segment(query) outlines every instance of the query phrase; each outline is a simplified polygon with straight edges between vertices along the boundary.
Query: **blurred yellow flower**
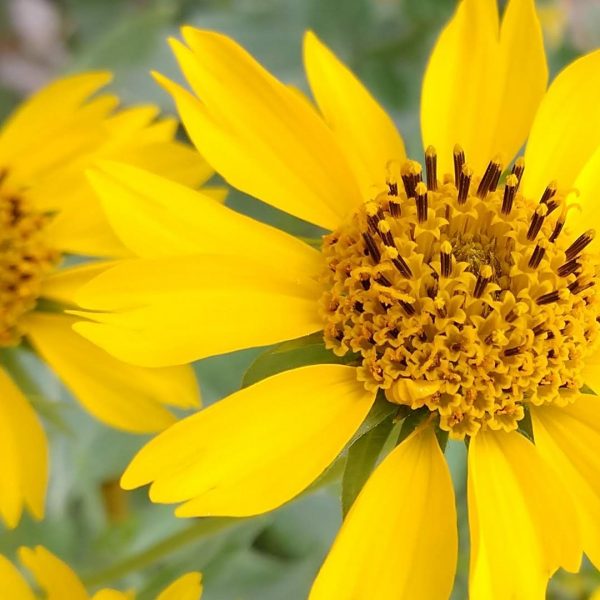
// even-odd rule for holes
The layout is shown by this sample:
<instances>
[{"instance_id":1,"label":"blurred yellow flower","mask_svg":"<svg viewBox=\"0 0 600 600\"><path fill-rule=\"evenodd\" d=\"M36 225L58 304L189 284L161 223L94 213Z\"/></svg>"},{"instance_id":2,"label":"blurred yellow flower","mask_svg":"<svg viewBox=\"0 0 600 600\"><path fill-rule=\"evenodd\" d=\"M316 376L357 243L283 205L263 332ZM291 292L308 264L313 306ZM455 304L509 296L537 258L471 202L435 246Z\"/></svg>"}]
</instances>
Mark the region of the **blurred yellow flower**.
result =
<instances>
[{"instance_id":1,"label":"blurred yellow flower","mask_svg":"<svg viewBox=\"0 0 600 600\"><path fill-rule=\"evenodd\" d=\"M311 32L305 37L304 60L316 108L295 90L279 82L227 36L186 27L172 47L193 93L157 74L157 78L172 95L191 138L210 164L233 186L277 208L326 229L321 252L283 232L236 213L191 190L131 167L106 163L91 176L114 228L129 232L123 242L146 259L127 261L84 284L77 298L90 322L76 324L76 330L119 358L147 366L177 365L207 356L280 342L321 331L327 347L347 364L319 364L285 371L244 389L169 428L143 448L126 471L121 484L128 490L151 482L150 498L157 503L182 502L178 516L255 515L275 508L299 494L324 471L352 439L378 395L422 417L419 426L382 461L358 496L314 585L310 600L448 599L453 584L457 554L456 512L451 478L435 433L468 440L468 494L471 543L470 598L542 600L550 576L560 567L577 572L583 551L600 567L600 398L579 391L583 384L600 393L597 347L600 310L596 292L599 269L593 226L598 223L600 184L600 51L587 55L567 67L546 91L548 74L540 27L532 0L510 0L501 24L495 0L464 0L435 45L423 82L421 112L425 167L406 159L403 142L389 117L350 71ZM503 172L527 139L525 155Z\"/></svg>"},{"instance_id":2,"label":"blurred yellow flower","mask_svg":"<svg viewBox=\"0 0 600 600\"><path fill-rule=\"evenodd\" d=\"M75 572L65 563L40 545L34 548L20 547L19 552L20 560L34 578L37 585L43 592L43 597L33 590L19 571L6 557L0 555L0 594L2 598L13 600L35 600L42 597L48 600L135 600L135 592L122 592L111 589L103 589L90 596ZM172 583L157 596L155 600L199 600L202 593L201 575L195 571L182 576Z\"/></svg>"},{"instance_id":3,"label":"blurred yellow flower","mask_svg":"<svg viewBox=\"0 0 600 600\"><path fill-rule=\"evenodd\" d=\"M177 124L173 119L157 119L158 109L152 105L116 110L118 99L110 94L90 97L110 80L110 74L95 71L58 80L30 98L8 118L0 132L0 454L3 466L0 475L0 517L11 527L17 524L25 506L38 518L42 518L47 475L47 445L44 432L32 407L5 368L15 348L28 342L91 414L109 425L135 432L158 431L176 420L166 406L195 407L199 401L197 385L190 366L150 369L124 364L71 331L74 318L61 312L64 307L73 305L73 294L78 285L130 253L110 228L100 204L85 177L85 170L100 158L111 158L126 161L188 185L197 186L213 173L195 151L174 140ZM108 259L62 269L62 256L72 254Z\"/></svg>"}]
</instances>

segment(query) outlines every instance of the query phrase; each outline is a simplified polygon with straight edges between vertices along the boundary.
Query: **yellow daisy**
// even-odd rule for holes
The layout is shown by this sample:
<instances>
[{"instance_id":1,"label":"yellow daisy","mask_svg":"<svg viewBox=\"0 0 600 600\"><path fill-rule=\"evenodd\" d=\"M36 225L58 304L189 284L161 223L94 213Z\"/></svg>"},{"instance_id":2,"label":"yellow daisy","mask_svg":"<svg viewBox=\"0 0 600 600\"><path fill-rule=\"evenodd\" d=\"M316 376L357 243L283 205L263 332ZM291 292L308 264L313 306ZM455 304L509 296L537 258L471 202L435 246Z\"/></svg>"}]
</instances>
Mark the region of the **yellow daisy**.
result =
<instances>
[{"instance_id":1,"label":"yellow daisy","mask_svg":"<svg viewBox=\"0 0 600 600\"><path fill-rule=\"evenodd\" d=\"M127 490L149 483L154 502L179 503L178 516L251 515L274 509L306 489L350 443L378 397L417 426L383 459L357 497L314 584L310 600L449 598L455 573L457 546L455 501L449 473L438 438L465 439L468 443L468 495L471 543L470 598L543 599L549 577L560 567L576 572L583 551L600 567L600 398L580 391L584 383L600 393L596 354L600 308L596 293L599 262L593 246L600 180L600 51L581 58L560 73L547 91L547 61L533 1L510 0L500 25L496 0L464 0L436 43L425 75L422 93L423 164L406 159L402 140L390 119L350 71L310 32L305 38L304 61L316 105L269 74L232 40L218 33L183 28L185 43L171 42L193 94L159 75L158 79L172 95L191 138L210 164L233 186L273 206L326 229L320 250L273 228L236 213L188 189L131 167L107 164L93 173L94 182L113 227L124 231L143 217L145 228L130 234L130 243L168 249L181 255L127 261L83 286L78 298L91 321L75 325L76 330L119 358L148 366L175 365L212 355L315 334L332 351L328 363L287 370L244 389L171 427L140 450L121 480ZM528 137L524 158L511 161Z\"/></svg>"},{"instance_id":2,"label":"yellow daisy","mask_svg":"<svg viewBox=\"0 0 600 600\"><path fill-rule=\"evenodd\" d=\"M19 559L32 575L37 585L43 592L42 596L30 586L17 568L5 557L0 554L0 597L12 600L35 600L42 597L48 600L135 600L135 592L123 592L112 589L103 589L90 596L83 584L74 571L65 563L42 546L33 548L23 547L19 548ZM199 600L202 594L201 574L196 572L190 572L174 581L157 596L155 600Z\"/></svg>"},{"instance_id":3,"label":"yellow daisy","mask_svg":"<svg viewBox=\"0 0 600 600\"><path fill-rule=\"evenodd\" d=\"M213 173L195 151L174 140L177 123L171 119L157 119L158 111L153 105L116 110L118 99L110 94L91 96L111 79L105 72L79 74L56 81L30 98L8 118L0 132L0 452L3 467L0 473L0 517L11 527L17 524L25 506L38 518L42 518L47 475L47 446L44 432L32 407L9 374L15 355L24 344L29 344L65 383L88 411L108 425L136 432L158 431L176 420L166 406L197 407L199 399L195 377L189 366L148 369L122 363L72 331L73 318L61 312L64 307L73 305L73 294L78 285L113 263L116 258L132 255L110 228L98 200L85 177L85 170L97 160L111 158L129 162L195 187ZM112 259L61 269L65 253Z\"/></svg>"}]
</instances>

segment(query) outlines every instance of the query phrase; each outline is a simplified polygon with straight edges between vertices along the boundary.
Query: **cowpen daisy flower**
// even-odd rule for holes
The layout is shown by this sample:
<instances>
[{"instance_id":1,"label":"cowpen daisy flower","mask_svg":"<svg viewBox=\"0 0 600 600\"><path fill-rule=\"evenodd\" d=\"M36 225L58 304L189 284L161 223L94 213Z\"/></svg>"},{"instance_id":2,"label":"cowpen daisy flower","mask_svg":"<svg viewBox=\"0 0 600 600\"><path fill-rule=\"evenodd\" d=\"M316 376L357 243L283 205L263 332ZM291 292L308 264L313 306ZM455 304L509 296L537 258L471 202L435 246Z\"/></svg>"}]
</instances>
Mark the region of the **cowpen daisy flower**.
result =
<instances>
[{"instance_id":1,"label":"cowpen daisy flower","mask_svg":"<svg viewBox=\"0 0 600 600\"><path fill-rule=\"evenodd\" d=\"M36 413L9 373L19 350L27 344L46 362L92 415L112 426L135 432L156 432L176 420L166 406L193 407L199 403L197 384L189 366L148 369L122 363L72 331L73 317L63 314L62 309L73 304L72 296L78 285L114 261L131 254L112 231L85 176L85 169L98 159L111 157L138 165L195 187L213 173L196 151L174 140L177 123L172 119L157 119L158 109L153 106L139 106L117 110L118 99L112 94L93 95L111 79L109 73L91 72L64 78L39 91L9 116L0 132L0 452L3 467L0 474L0 516L10 528L17 524L26 506L36 518L42 518L47 476L47 442ZM65 254L105 259L67 268L63 268Z\"/></svg>"},{"instance_id":2,"label":"cowpen daisy flower","mask_svg":"<svg viewBox=\"0 0 600 600\"><path fill-rule=\"evenodd\" d=\"M471 541L470 598L543 598L549 577L560 567L576 572L583 551L600 567L600 400L582 389L597 391L598 263L594 247L595 197L600 190L600 52L584 56L562 71L547 90L547 61L533 1L511 0L501 21L494 0L464 0L436 43L423 82L421 113L424 160L407 160L400 135L380 106L349 70L310 32L304 40L305 68L316 105L269 74L232 40L218 33L183 28L184 42L171 43L192 93L157 74L158 81L172 94L188 133L205 158L233 186L277 208L326 229L320 249L214 203L192 191L130 167L106 164L92 176L114 228L126 230L144 214L146 245L180 244L180 256L128 261L84 284L77 298L91 321L76 324L76 330L119 358L147 366L172 365L238 349L270 344L319 332L339 364L319 364L281 371L168 428L139 452L122 478L127 490L149 483L154 502L179 503L178 516L252 515L268 511L293 498L319 476L352 439L379 395L417 425L378 465L353 504L312 588L310 600L447 598L452 588L457 554L455 498L440 442L445 435L468 442L468 497ZM513 159L527 139L524 158ZM142 244L140 230L128 243Z\"/></svg>"},{"instance_id":3,"label":"cowpen daisy flower","mask_svg":"<svg viewBox=\"0 0 600 600\"><path fill-rule=\"evenodd\" d=\"M77 575L66 563L42 546L36 546L35 548L21 547L18 553L20 561L32 575L36 585L43 592L41 596L32 588L16 566L0 554L0 591L3 597L12 600L35 600L41 597L54 600L135 600L135 593L130 591L123 592L112 589L103 589L91 595ZM202 593L201 574L196 572L189 572L174 581L157 596L155 600L199 600Z\"/></svg>"}]
</instances>

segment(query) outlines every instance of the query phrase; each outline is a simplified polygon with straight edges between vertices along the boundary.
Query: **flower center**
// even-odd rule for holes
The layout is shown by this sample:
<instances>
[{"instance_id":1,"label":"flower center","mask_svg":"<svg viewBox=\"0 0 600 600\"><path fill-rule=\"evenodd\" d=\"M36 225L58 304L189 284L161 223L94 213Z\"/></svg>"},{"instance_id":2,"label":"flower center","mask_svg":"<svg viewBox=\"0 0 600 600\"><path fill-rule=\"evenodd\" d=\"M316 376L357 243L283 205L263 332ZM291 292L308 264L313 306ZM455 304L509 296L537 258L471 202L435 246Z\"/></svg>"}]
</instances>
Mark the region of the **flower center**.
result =
<instances>
[{"instance_id":1,"label":"flower center","mask_svg":"<svg viewBox=\"0 0 600 600\"><path fill-rule=\"evenodd\" d=\"M321 299L325 344L339 356L351 352L360 355L359 378L369 390L383 389L389 401L417 409L424 407L439 415L439 426L457 440L485 428L514 430L525 415L526 404L566 403L581 386L582 358L598 336L600 305L594 293L599 269L592 255L584 251L595 235L591 229L569 244L562 232L568 210L564 198L551 183L539 201L528 200L518 192L524 166L522 159L517 160L502 187L498 187L502 170L499 160L491 161L482 177L476 177L465 163L464 152L457 146L454 155L454 175L437 180L435 151L430 147L426 154L426 183L419 164L410 160L403 165L398 180L390 178L387 192L364 204L344 225L324 238L323 251L327 266L324 276L327 290Z\"/></svg>"},{"instance_id":2,"label":"flower center","mask_svg":"<svg viewBox=\"0 0 600 600\"><path fill-rule=\"evenodd\" d=\"M0 348L14 345L19 342L22 334L19 328L19 320L24 314L33 309L40 294L43 277L55 267L60 255L48 245L43 227L48 221L48 216L32 208L31 204L24 196L11 192L2 185L8 174L0 169Z\"/></svg>"}]
</instances>

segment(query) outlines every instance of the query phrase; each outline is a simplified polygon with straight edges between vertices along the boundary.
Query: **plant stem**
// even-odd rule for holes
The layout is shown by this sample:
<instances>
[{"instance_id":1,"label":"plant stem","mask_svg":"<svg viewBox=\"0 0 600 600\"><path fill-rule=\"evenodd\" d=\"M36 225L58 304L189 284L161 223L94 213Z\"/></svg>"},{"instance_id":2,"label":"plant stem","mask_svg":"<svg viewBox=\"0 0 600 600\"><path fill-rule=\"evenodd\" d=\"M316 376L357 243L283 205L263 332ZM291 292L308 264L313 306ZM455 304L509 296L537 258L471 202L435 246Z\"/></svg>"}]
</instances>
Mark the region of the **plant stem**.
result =
<instances>
[{"instance_id":1,"label":"plant stem","mask_svg":"<svg viewBox=\"0 0 600 600\"><path fill-rule=\"evenodd\" d=\"M201 538L219 533L239 523L246 522L247 518L231 518L202 518L189 527L176 533L115 565L110 566L82 578L85 586L96 586L115 582L132 572L144 569L174 551Z\"/></svg>"}]
</instances>

